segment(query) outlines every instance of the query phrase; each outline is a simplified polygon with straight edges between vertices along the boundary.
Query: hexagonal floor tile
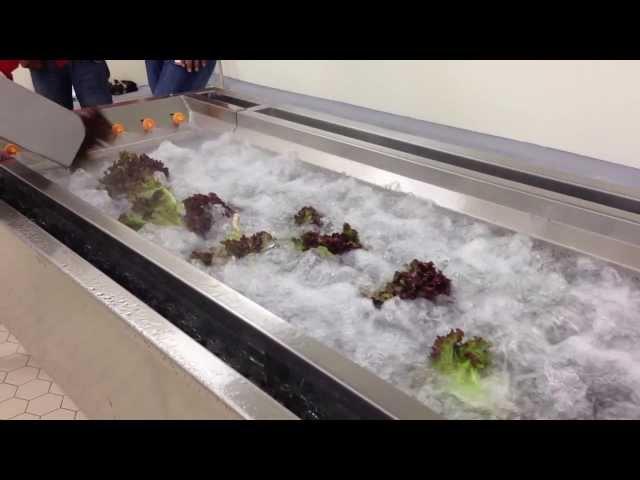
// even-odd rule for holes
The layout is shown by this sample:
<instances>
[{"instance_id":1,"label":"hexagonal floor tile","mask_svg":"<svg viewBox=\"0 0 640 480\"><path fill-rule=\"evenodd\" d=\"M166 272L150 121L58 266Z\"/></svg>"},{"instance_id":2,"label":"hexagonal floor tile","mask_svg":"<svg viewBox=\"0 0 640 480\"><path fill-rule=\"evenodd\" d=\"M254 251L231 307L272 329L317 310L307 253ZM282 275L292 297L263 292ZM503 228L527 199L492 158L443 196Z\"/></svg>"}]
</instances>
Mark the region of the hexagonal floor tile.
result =
<instances>
[{"instance_id":1,"label":"hexagonal floor tile","mask_svg":"<svg viewBox=\"0 0 640 480\"><path fill-rule=\"evenodd\" d=\"M0 402L1 402L10 398L14 397L17 387L16 387L12 385L6 384L2 383L4 384L0 384Z\"/></svg>"},{"instance_id":2,"label":"hexagonal floor tile","mask_svg":"<svg viewBox=\"0 0 640 480\"><path fill-rule=\"evenodd\" d=\"M40 420L41 417L39 416L27 413L25 413L12 418L10 419L13 420Z\"/></svg>"},{"instance_id":3,"label":"hexagonal floor tile","mask_svg":"<svg viewBox=\"0 0 640 480\"><path fill-rule=\"evenodd\" d=\"M43 416L42 415L42 420L75 420L75 412L69 410L63 409L57 409Z\"/></svg>"},{"instance_id":4,"label":"hexagonal floor tile","mask_svg":"<svg viewBox=\"0 0 640 480\"><path fill-rule=\"evenodd\" d=\"M42 368L38 360L31 356L17 338L12 335L7 327L0 323L0 420L10 419L21 420L89 420L71 398L65 395L63 391Z\"/></svg>"},{"instance_id":5,"label":"hexagonal floor tile","mask_svg":"<svg viewBox=\"0 0 640 480\"><path fill-rule=\"evenodd\" d=\"M61 407L65 409L74 411L74 414L78 409L77 405L73 402L69 396L65 395L63 398L63 401Z\"/></svg>"},{"instance_id":6,"label":"hexagonal floor tile","mask_svg":"<svg viewBox=\"0 0 640 480\"><path fill-rule=\"evenodd\" d=\"M26 411L33 414L40 415L44 415L55 410L60 408L62 402L63 396L48 393L44 395L39 397L33 400L30 400Z\"/></svg>"},{"instance_id":7,"label":"hexagonal floor tile","mask_svg":"<svg viewBox=\"0 0 640 480\"><path fill-rule=\"evenodd\" d=\"M37 368L41 368L42 367L38 361L32 356L30 356L27 365L30 366Z\"/></svg>"},{"instance_id":8,"label":"hexagonal floor tile","mask_svg":"<svg viewBox=\"0 0 640 480\"><path fill-rule=\"evenodd\" d=\"M0 402L0 419L9 419L18 415L24 413L27 406L27 401L22 399L13 398Z\"/></svg>"},{"instance_id":9,"label":"hexagonal floor tile","mask_svg":"<svg viewBox=\"0 0 640 480\"><path fill-rule=\"evenodd\" d=\"M25 366L27 362L29 357L26 355L18 353L13 354L8 356L0 357L0 371L9 372Z\"/></svg>"},{"instance_id":10,"label":"hexagonal floor tile","mask_svg":"<svg viewBox=\"0 0 640 480\"><path fill-rule=\"evenodd\" d=\"M4 382L15 385L22 385L36 378L39 371L39 369L32 367L25 366L13 371L9 372Z\"/></svg>"},{"instance_id":11,"label":"hexagonal floor tile","mask_svg":"<svg viewBox=\"0 0 640 480\"><path fill-rule=\"evenodd\" d=\"M18 345L14 343L1 343L0 346L0 357L4 357L12 354L16 352Z\"/></svg>"},{"instance_id":12,"label":"hexagonal floor tile","mask_svg":"<svg viewBox=\"0 0 640 480\"><path fill-rule=\"evenodd\" d=\"M48 392L51 384L47 381L38 379L34 379L20 386L17 391L15 395L18 398L26 399L27 400L31 400L44 394Z\"/></svg>"},{"instance_id":13,"label":"hexagonal floor tile","mask_svg":"<svg viewBox=\"0 0 640 480\"><path fill-rule=\"evenodd\" d=\"M54 394L63 395L64 395L64 392L59 385L54 382L51 385L50 389L49 391Z\"/></svg>"}]
</instances>

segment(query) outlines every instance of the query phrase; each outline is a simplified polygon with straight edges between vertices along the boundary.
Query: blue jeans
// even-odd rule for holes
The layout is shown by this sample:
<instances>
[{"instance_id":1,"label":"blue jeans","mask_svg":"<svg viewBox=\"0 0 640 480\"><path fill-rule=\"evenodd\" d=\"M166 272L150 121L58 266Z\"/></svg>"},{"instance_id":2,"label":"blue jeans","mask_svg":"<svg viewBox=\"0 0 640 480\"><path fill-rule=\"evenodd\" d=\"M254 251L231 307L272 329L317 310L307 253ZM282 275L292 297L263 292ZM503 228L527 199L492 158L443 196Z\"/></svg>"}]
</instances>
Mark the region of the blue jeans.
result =
<instances>
[{"instance_id":1,"label":"blue jeans","mask_svg":"<svg viewBox=\"0 0 640 480\"><path fill-rule=\"evenodd\" d=\"M109 79L110 73L105 60L83 60L81 61L71 61L59 69L52 61L47 61L45 68L38 70L31 70L31 76L35 91L40 94L66 108L73 109L72 86L75 91L78 101L83 108L112 104L112 96L110 90Z\"/></svg>"},{"instance_id":2,"label":"blue jeans","mask_svg":"<svg viewBox=\"0 0 640 480\"><path fill-rule=\"evenodd\" d=\"M198 71L189 72L183 67L175 64L173 60L146 60L146 68L148 77L149 85L153 95L158 97L171 95L200 90L204 89L212 75L216 64L216 60L208 60L206 66Z\"/></svg>"}]
</instances>

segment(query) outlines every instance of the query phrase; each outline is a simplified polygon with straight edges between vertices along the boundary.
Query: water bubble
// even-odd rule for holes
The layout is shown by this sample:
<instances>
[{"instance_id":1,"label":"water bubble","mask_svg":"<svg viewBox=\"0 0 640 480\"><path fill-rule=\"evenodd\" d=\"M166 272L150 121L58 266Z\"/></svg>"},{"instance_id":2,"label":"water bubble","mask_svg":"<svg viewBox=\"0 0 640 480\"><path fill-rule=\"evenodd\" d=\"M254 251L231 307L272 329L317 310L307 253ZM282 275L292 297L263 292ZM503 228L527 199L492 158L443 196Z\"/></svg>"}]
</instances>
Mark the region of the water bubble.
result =
<instances>
[{"instance_id":1,"label":"water bubble","mask_svg":"<svg viewBox=\"0 0 640 480\"><path fill-rule=\"evenodd\" d=\"M341 257L321 258L312 252L300 253L285 242L268 252L209 268L195 265L307 333L330 346L450 418L600 418L623 417L640 413L640 321L640 286L637 280L595 259L569 252L443 209L426 200L396 192L397 184L378 189L340 174L322 170L297 161L295 155L273 155L237 141L230 134L179 145L165 141L150 155L164 162L171 172L170 185L179 200L196 193L214 192L241 209L241 225L249 233L264 229L284 239L301 233L289 221L296 210L305 205L316 206L326 217L326 229L337 230L346 221L359 231L367 250L351 252ZM429 349L436 336L453 328L463 328L468 335L485 335L494 345L497 375L491 384L496 410L479 409L451 396L438 380L428 362ZM434 261L453 281L453 295L449 302L405 301L394 299L377 311L361 293L362 288L378 288L391 279L393 272L414 258ZM217 225L204 240L182 228L147 225L139 233L186 260L193 248L216 245L225 235L224 225ZM75 194L114 218L128 208L128 202L115 202L100 188L96 175L80 170L60 180ZM125 315L136 311L132 304Z\"/></svg>"}]
</instances>

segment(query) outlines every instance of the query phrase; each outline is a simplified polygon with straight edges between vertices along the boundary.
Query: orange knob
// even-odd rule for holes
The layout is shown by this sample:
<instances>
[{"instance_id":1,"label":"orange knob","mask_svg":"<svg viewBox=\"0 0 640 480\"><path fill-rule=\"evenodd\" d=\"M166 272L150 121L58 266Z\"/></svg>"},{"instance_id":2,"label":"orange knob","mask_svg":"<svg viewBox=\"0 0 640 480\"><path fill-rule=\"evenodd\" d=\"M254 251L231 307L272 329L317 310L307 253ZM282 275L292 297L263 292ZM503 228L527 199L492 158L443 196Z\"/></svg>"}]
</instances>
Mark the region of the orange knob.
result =
<instances>
[{"instance_id":1,"label":"orange knob","mask_svg":"<svg viewBox=\"0 0 640 480\"><path fill-rule=\"evenodd\" d=\"M142 125L143 129L147 132L151 131L156 125L156 123L153 119L149 118L144 118L142 121Z\"/></svg>"},{"instance_id":2,"label":"orange knob","mask_svg":"<svg viewBox=\"0 0 640 480\"><path fill-rule=\"evenodd\" d=\"M115 135L121 135L123 132L124 134L125 129L124 125L120 123L116 123L112 125L112 130Z\"/></svg>"},{"instance_id":3,"label":"orange knob","mask_svg":"<svg viewBox=\"0 0 640 480\"><path fill-rule=\"evenodd\" d=\"M181 124L182 123L186 120L186 118L184 114L180 112L171 113L172 121L176 126Z\"/></svg>"},{"instance_id":4,"label":"orange knob","mask_svg":"<svg viewBox=\"0 0 640 480\"><path fill-rule=\"evenodd\" d=\"M8 155L13 156L17 155L20 151L20 149L17 145L13 144L7 144L4 148L4 152Z\"/></svg>"}]
</instances>

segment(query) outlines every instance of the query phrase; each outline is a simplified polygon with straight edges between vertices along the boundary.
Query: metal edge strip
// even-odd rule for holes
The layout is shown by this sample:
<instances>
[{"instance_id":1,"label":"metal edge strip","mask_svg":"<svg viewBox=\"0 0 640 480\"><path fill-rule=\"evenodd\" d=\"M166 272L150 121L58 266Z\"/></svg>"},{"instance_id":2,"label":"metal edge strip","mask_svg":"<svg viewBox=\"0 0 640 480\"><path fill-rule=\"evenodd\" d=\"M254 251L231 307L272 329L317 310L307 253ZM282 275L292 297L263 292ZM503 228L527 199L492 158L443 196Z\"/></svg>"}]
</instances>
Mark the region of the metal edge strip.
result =
<instances>
[{"instance_id":1,"label":"metal edge strip","mask_svg":"<svg viewBox=\"0 0 640 480\"><path fill-rule=\"evenodd\" d=\"M194 267L187 262L142 237L116 220L109 217L64 189L16 161L10 161L0 167L44 194L55 202L72 211L97 228L136 252L146 259L220 305L231 314L239 318L278 344L287 349L353 393L394 419L439 419L437 415L424 405L379 377L316 340L307 336L287 322L221 282Z\"/></svg>"},{"instance_id":2,"label":"metal edge strip","mask_svg":"<svg viewBox=\"0 0 640 480\"><path fill-rule=\"evenodd\" d=\"M213 87L185 94L188 97L197 99L201 101L224 104L227 102L220 98L214 98L206 97L211 94L220 97L228 97L232 99L236 99L241 102L255 104L251 107L242 107L232 104L239 110L244 110L248 108L255 108L260 106L264 103L256 98L243 94L238 93L230 89L226 89L218 87Z\"/></svg>"},{"instance_id":3,"label":"metal edge strip","mask_svg":"<svg viewBox=\"0 0 640 480\"><path fill-rule=\"evenodd\" d=\"M441 142L401 132L350 120L327 114L293 106L284 105L270 106L264 105L259 108L249 109L261 114L278 118L269 112L275 110L307 118L311 120L334 125L338 127L360 132L364 135L371 135L384 138L409 145L486 164L488 168L494 166L516 172L520 172L547 180L572 186L596 191L627 199L640 201L640 190L622 187L598 180L573 175L555 170L545 169L540 167L528 166L524 169L507 156ZM357 140L367 142L370 146L393 149L362 140ZM355 139L354 137L345 136L332 132L340 137ZM465 167L454 167L457 172ZM445 169L448 164L442 164Z\"/></svg>"},{"instance_id":4,"label":"metal edge strip","mask_svg":"<svg viewBox=\"0 0 640 480\"><path fill-rule=\"evenodd\" d=\"M0 225L6 228L18 239L81 287L91 299L102 305L127 328L143 339L144 343L174 365L174 369L190 378L221 401L242 418L249 419L297 419L294 415L171 323L50 235L4 202L0 200ZM110 297L119 301L109 301ZM90 286L99 285L99 289Z\"/></svg>"},{"instance_id":5,"label":"metal edge strip","mask_svg":"<svg viewBox=\"0 0 640 480\"><path fill-rule=\"evenodd\" d=\"M341 136L265 116L254 111L239 112L236 135L268 150L281 151L286 148L296 152L301 160L331 170L343 173L382 187L394 183L400 184L405 192L412 193L436 202L441 206L512 230L521 231L537 238L571 249L576 250L636 271L640 270L640 224L614 215L607 211L594 211L587 202L579 206L564 202L562 196L555 198L541 194L538 189L517 189L473 176L455 173L450 170L413 161L412 156L381 147L373 148L365 142L355 140L347 141ZM602 206L601 210L613 210Z\"/></svg>"}]
</instances>

